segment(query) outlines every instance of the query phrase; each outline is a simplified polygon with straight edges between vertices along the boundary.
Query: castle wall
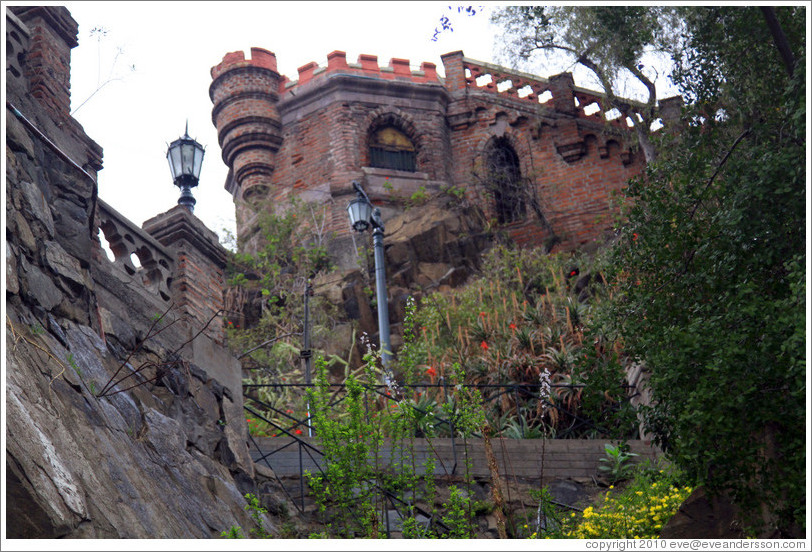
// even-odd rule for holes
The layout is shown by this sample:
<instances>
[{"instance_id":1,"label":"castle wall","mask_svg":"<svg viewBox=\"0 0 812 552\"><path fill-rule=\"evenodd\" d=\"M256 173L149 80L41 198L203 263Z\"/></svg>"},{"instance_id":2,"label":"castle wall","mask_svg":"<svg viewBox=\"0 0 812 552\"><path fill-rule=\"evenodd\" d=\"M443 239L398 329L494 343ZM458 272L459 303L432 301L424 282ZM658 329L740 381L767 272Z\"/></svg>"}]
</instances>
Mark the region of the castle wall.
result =
<instances>
[{"instance_id":1,"label":"castle wall","mask_svg":"<svg viewBox=\"0 0 812 552\"><path fill-rule=\"evenodd\" d=\"M253 175L241 173L242 161L234 155L233 136L251 133L251 107L246 99L243 103L246 111L233 116L223 105L254 93L255 83L243 76L251 71L268 72L276 67L275 55L254 47L250 61L239 52L226 55L221 64L213 68L210 95L214 103L213 120L218 129L224 160L233 171L226 188L235 196L238 232L244 244L251 244L257 214L252 207L268 201L283 208L290 196L295 195L305 200L329 206L327 231L345 239L350 231L346 219L346 202L353 197L351 183L354 179L364 185L373 200L386 205L399 204L422 186L436 190L450 177L448 129L445 123L445 110L448 98L432 64L423 64L420 71L410 71L408 60L392 59L388 67L380 67L375 56L361 55L356 63L347 63L345 52L335 51L328 56L328 67L320 68L312 63L299 68L299 79L293 83L283 76L279 81L279 88L251 104L256 109L269 110L272 96L279 98L272 102L281 122L278 148L270 143L245 142L240 157L263 157L266 171ZM370 169L368 145L370 128L393 122L417 145L417 172Z\"/></svg>"},{"instance_id":2,"label":"castle wall","mask_svg":"<svg viewBox=\"0 0 812 552\"><path fill-rule=\"evenodd\" d=\"M629 144L621 126L625 121L606 121L600 94L576 88L569 73L547 79L521 74L465 58L460 51L443 56L447 76L446 86L451 92L449 115L455 185L468 188L490 216L495 218L494 206L482 184L486 172L483 154L490 139L504 136L519 156L521 175L529 188L528 195L535 201L540 212L535 212L528 206L527 215L523 220L507 224L505 228L520 246L536 246L553 240L565 249L579 248L600 239L611 223L610 196L644 168L644 157ZM583 108L598 103L587 114ZM499 83L510 84L500 91Z\"/></svg>"},{"instance_id":3,"label":"castle wall","mask_svg":"<svg viewBox=\"0 0 812 552\"><path fill-rule=\"evenodd\" d=\"M435 195L451 187L465 190L466 196L495 219L495 204L484 183L484 152L493 138L504 137L519 156L522 180L531 203L522 219L502 225L520 246L560 244L563 249L579 248L599 239L610 225L610 196L643 168L645 159L635 148L625 120L608 118L602 94L576 87L567 72L547 79L464 58L462 51L443 55L446 77L440 79L433 64L423 63L419 71L410 70L409 60L395 58L382 67L375 56L362 54L355 63L347 63L345 52L331 52L324 67L311 62L299 68L296 82L276 73L276 56L255 47L248 61L241 52L229 53L212 71L213 118L224 150L223 159L233 169L226 186L235 197L239 235L249 250L256 245L251 238L262 199L282 208L291 194L329 207L328 232L335 232L334 250L346 245L350 231L345 212L346 203L353 197L351 184L354 179L363 185L374 203L382 208L384 221L401 212L415 191ZM417 152L415 172L370 168L369 137L378 124L391 123L411 139ZM236 134L252 134L254 141L244 140L240 156L263 159L265 169L247 175L231 144ZM274 133L272 141L252 131L257 118L273 111ZM253 71L269 75L264 83L244 77ZM238 115L221 107L230 101L243 107Z\"/></svg>"}]
</instances>

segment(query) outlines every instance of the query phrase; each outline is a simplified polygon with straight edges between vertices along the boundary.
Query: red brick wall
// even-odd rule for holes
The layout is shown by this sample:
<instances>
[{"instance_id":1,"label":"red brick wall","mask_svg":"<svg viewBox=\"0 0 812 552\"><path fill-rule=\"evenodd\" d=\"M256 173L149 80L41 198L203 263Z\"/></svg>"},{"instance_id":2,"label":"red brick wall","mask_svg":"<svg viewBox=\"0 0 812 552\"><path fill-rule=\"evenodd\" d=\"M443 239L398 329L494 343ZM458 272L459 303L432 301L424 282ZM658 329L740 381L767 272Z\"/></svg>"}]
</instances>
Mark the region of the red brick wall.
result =
<instances>
[{"instance_id":1,"label":"red brick wall","mask_svg":"<svg viewBox=\"0 0 812 552\"><path fill-rule=\"evenodd\" d=\"M182 248L177 256L176 275L174 284L176 305L179 310L189 316L191 329L193 335L204 328L203 333L211 338L218 344L222 344L224 339L223 316L218 316L212 320L214 316L224 305L223 290L225 286L223 270L215 265L192 247L182 247L186 244L181 244Z\"/></svg>"},{"instance_id":2,"label":"red brick wall","mask_svg":"<svg viewBox=\"0 0 812 552\"><path fill-rule=\"evenodd\" d=\"M581 108L599 99L574 87L570 75L565 74L551 79L531 80L522 75L500 74L487 65L479 67L457 52L444 56L447 77L446 84L453 92L449 110L453 115L451 137L454 185L468 187L489 215L495 217L494 206L472 171L482 174L482 152L493 137L506 136L519 157L522 177L527 180L552 231L540 224L529 207L527 221L510 224L505 228L519 245L539 245L555 234L564 249L579 248L598 238L611 226L611 195L644 168L643 154L633 152L620 133L616 122L606 122L599 114L587 115L574 103L577 96ZM512 77L513 88L503 93L496 92L498 79ZM493 82L481 86L476 86L476 74L493 74ZM534 91L529 97L520 98L515 90L529 85ZM551 91L554 97L546 104L539 104L538 98L547 90Z\"/></svg>"},{"instance_id":3,"label":"red brick wall","mask_svg":"<svg viewBox=\"0 0 812 552\"><path fill-rule=\"evenodd\" d=\"M59 120L66 120L70 113L70 65L71 49L77 46L78 25L65 7L15 7L14 12L31 30L31 44L26 56L25 76L29 79L30 93Z\"/></svg>"}]
</instances>

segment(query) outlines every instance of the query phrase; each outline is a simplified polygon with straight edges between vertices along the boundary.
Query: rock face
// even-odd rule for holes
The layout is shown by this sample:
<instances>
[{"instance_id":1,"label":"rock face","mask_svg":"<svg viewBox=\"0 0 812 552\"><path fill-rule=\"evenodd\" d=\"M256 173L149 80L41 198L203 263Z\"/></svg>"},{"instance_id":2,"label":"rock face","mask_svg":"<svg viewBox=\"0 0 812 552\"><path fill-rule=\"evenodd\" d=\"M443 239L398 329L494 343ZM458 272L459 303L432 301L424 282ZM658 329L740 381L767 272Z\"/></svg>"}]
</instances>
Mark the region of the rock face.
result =
<instances>
[{"instance_id":1,"label":"rock face","mask_svg":"<svg viewBox=\"0 0 812 552\"><path fill-rule=\"evenodd\" d=\"M493 244L493 236L484 230L484 215L477 206L453 204L448 199L436 198L426 203L406 210L385 221L385 233L384 242L387 285L389 304L388 309L392 334L392 344L396 351L401 342L400 325L404 319L407 300L410 296L416 299L432 291L448 291L463 284L479 267L480 255ZM377 313L371 301L375 284L371 240L368 232L356 238L358 248L369 245L368 256L362 253L356 258L363 269L346 270L328 275L314 282L314 293L324 296L331 304L342 306L346 319L356 321L359 331L367 333L376 343L378 330ZM330 343L316 343L318 347L331 352Z\"/></svg>"},{"instance_id":2,"label":"rock face","mask_svg":"<svg viewBox=\"0 0 812 552\"><path fill-rule=\"evenodd\" d=\"M698 488L691 494L679 508L677 512L661 530L660 538L667 539L744 539L745 535L737 519L738 513L737 509L725 497L710 497L703 488Z\"/></svg>"},{"instance_id":3,"label":"rock face","mask_svg":"<svg viewBox=\"0 0 812 552\"><path fill-rule=\"evenodd\" d=\"M241 413L232 407L223 387L192 365L188 370L174 370L160 387L143 386L131 391L98 398L94 396L120 365L93 329L64 319L58 326L68 342L64 346L51 331L40 331L36 316L15 310L7 322L7 525L9 538L84 538L196 538L217 536L232 524L250 524L241 510L244 493L254 492L253 466L240 433L244 423Z\"/></svg>"},{"instance_id":4,"label":"rock face","mask_svg":"<svg viewBox=\"0 0 812 552\"><path fill-rule=\"evenodd\" d=\"M99 202L95 179L101 164L101 150L64 110L30 92L25 60L37 48L35 59L69 60L77 26L64 7L41 7L6 10L9 50L7 91L6 168L6 316L4 353L6 357L6 524L8 538L214 538L233 525L251 527L243 495L257 492L254 465L248 453L238 364L217 341L196 333L197 327L170 307L183 291L172 287L173 297L161 297L144 285L143 272L127 272L104 259L99 240ZM125 241L140 231L144 259L161 245L129 222L122 236ZM161 274L171 268L162 256L151 259L164 264ZM228 378L236 362L236 383ZM166 318L154 317L166 309Z\"/></svg>"}]
</instances>

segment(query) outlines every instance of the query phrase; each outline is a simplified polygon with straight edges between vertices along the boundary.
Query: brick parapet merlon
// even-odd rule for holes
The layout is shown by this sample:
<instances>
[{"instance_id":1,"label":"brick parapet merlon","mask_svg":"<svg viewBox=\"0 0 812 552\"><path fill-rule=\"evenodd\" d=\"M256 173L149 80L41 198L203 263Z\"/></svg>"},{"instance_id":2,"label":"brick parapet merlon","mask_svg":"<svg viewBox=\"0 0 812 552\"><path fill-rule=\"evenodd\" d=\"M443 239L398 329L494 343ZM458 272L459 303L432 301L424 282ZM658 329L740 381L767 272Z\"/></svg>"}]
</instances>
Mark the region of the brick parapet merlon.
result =
<instances>
[{"instance_id":1,"label":"brick parapet merlon","mask_svg":"<svg viewBox=\"0 0 812 552\"><path fill-rule=\"evenodd\" d=\"M218 343L222 343L224 335L221 312L224 305L224 271L227 260L227 251L220 245L216 234L207 227L185 207L177 206L143 223L143 229L166 247L173 251L177 262L172 291L172 298L190 319L193 330L204 329L204 333Z\"/></svg>"},{"instance_id":2,"label":"brick parapet merlon","mask_svg":"<svg viewBox=\"0 0 812 552\"><path fill-rule=\"evenodd\" d=\"M170 247L180 240L184 240L201 253L206 260L219 269L225 268L227 261L227 252L220 244L216 233L206 227L204 223L183 206L176 206L169 210L144 222L142 226L143 230L166 247Z\"/></svg>"},{"instance_id":3,"label":"brick parapet merlon","mask_svg":"<svg viewBox=\"0 0 812 552\"><path fill-rule=\"evenodd\" d=\"M298 68L298 79L294 81L284 77L280 83L279 93L286 96L296 93L296 88L314 80L333 74L340 73L396 81L409 82L418 84L442 82L437 73L435 63L422 62L419 70L412 70L410 60L402 58L391 58L388 65L383 67L379 65L377 56L368 54L360 54L356 63L348 63L344 51L337 50L327 54L327 66L320 66L314 62L310 62Z\"/></svg>"},{"instance_id":4,"label":"brick parapet merlon","mask_svg":"<svg viewBox=\"0 0 812 552\"><path fill-rule=\"evenodd\" d=\"M87 136L80 124L70 116L70 49L76 45L76 23L64 8L54 7L14 7L6 9L6 84L7 98L60 149L95 179L97 173L102 167L103 149ZM40 114L40 107L45 109Z\"/></svg>"}]
</instances>

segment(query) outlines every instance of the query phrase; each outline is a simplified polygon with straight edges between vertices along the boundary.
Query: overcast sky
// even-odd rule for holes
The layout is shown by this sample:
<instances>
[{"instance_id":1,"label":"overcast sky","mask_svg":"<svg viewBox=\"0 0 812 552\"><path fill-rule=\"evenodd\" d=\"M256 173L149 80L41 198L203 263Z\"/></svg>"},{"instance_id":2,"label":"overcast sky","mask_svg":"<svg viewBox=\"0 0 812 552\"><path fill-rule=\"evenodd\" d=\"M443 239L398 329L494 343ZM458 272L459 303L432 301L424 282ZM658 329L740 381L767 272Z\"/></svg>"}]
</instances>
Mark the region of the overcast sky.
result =
<instances>
[{"instance_id":1,"label":"overcast sky","mask_svg":"<svg viewBox=\"0 0 812 552\"><path fill-rule=\"evenodd\" d=\"M458 14L443 2L333 2L246 2L72 1L58 3L67 7L79 25L79 45L72 50L72 110L87 134L104 148L104 168L99 174L99 196L138 225L176 205L180 190L173 186L166 158L167 144L181 136L188 120L189 134L207 148L199 184L193 193L197 200L195 214L222 237L224 227L234 231L233 199L223 188L228 170L222 160L215 129L211 121L210 71L227 53L240 50L250 57L250 47L261 47L276 53L279 72L296 81L299 67L311 62L325 67L327 53L343 49L351 63L361 54L377 55L381 66L388 65L390 58L407 58L416 70L423 61L433 62L443 76L442 54L462 49L466 57L493 63L499 60L495 39L497 32L489 23L491 9L505 2L485 3L474 17ZM436 41L430 40L443 14L451 18L455 31L441 33ZM595 89L584 71L575 71L576 84ZM534 66L524 66L523 71L540 72ZM555 72L573 69L562 65Z\"/></svg>"},{"instance_id":2,"label":"overcast sky","mask_svg":"<svg viewBox=\"0 0 812 552\"><path fill-rule=\"evenodd\" d=\"M455 31L441 34L437 43L430 40L442 14L450 14L447 3L420 2L231 2L65 2L79 26L79 46L72 50L72 110L88 135L104 148L104 168L99 174L99 196L137 224L176 205L180 192L173 186L166 158L167 144L182 135L188 119L189 134L207 148L199 185L193 192L197 200L195 214L221 236L223 227L234 228L233 198L223 189L228 169L222 161L215 128L211 121L210 70L226 53L241 50L250 58L250 47L261 47L276 53L280 73L296 80L298 67L312 61L325 67L327 54L334 50L346 50L348 61L355 61L360 53L376 55L383 66L393 57L410 59L415 69L424 61L435 63L442 74L441 54L462 49L467 57L492 62L493 37L487 15L454 18Z\"/></svg>"}]
</instances>

